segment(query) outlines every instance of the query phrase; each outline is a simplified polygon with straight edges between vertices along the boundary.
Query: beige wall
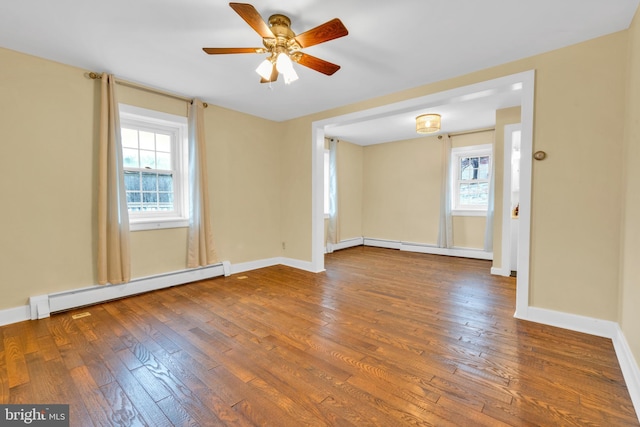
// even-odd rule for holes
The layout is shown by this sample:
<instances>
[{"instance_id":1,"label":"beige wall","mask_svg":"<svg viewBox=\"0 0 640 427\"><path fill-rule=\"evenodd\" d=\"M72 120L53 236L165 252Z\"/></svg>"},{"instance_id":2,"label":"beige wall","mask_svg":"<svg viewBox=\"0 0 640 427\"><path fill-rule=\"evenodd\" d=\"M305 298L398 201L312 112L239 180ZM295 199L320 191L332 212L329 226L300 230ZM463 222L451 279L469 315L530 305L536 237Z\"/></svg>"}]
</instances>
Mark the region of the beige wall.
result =
<instances>
[{"instance_id":1,"label":"beige wall","mask_svg":"<svg viewBox=\"0 0 640 427\"><path fill-rule=\"evenodd\" d=\"M373 145L364 147L363 186L363 232L365 237L410 242L436 244L438 235L441 165L442 153L440 141L437 137L423 137L407 140Z\"/></svg>"},{"instance_id":2,"label":"beige wall","mask_svg":"<svg viewBox=\"0 0 640 427\"><path fill-rule=\"evenodd\" d=\"M637 16L632 29L533 57L282 123L274 123L215 107L206 110L206 123L215 233L221 259L239 262L281 255L305 261L311 260L311 122L454 88L535 68L536 72L534 150L547 150L548 159L533 164L531 268L530 300L534 306L609 320L620 320L638 356L638 317L633 308L640 300L635 259L640 249L637 240L639 203L631 185L627 188L624 226L621 230L623 141L627 151L629 184L639 179L632 167L638 159L638 31ZM4 226L0 249L0 309L26 304L28 296L89 286L95 282L95 151L97 108L97 83L83 77L82 70L0 49L0 128L3 134L0 167L4 178L0 183L3 205L0 216ZM178 248L185 242L180 232L141 232L134 237L135 274L149 274L183 264L179 250L160 262L148 249L160 246ZM409 236L406 229L382 230L379 217L368 223L363 217L363 234L375 231L382 238L417 239L434 243L436 231L424 226ZM409 200L400 193L398 203L429 216L432 209L421 200ZM629 56L636 71L627 74ZM376 162L374 150L366 162ZM620 269L622 247L625 262ZM623 296L618 292L622 277ZM363 207L368 203L365 189Z\"/></svg>"},{"instance_id":3,"label":"beige wall","mask_svg":"<svg viewBox=\"0 0 640 427\"><path fill-rule=\"evenodd\" d=\"M364 237L434 245L437 245L442 179L442 147L441 140L434 136L373 145L364 147L363 218ZM484 248L486 217L454 216L452 220L454 247L478 249ZM460 147L493 143L493 131L453 136L452 147Z\"/></svg>"},{"instance_id":4,"label":"beige wall","mask_svg":"<svg viewBox=\"0 0 640 427\"><path fill-rule=\"evenodd\" d=\"M287 251L287 257L311 260L311 122L459 87L532 69L536 70L534 134L533 149L547 151L548 159L533 165L532 223L530 297L532 305L559 311L609 320L618 320L618 294L620 243L622 136L628 52L626 30L583 43L466 75L290 121L285 123L289 131L282 145L292 150L283 159L283 169L300 171L297 181L283 180L283 215L283 234L296 239L296 251ZM368 224L365 219L363 226L365 235L380 224L380 218ZM398 236L403 230L393 230ZM425 240L429 232L423 229ZM394 238L388 234L380 238ZM367 196L365 188L365 210Z\"/></svg>"},{"instance_id":5,"label":"beige wall","mask_svg":"<svg viewBox=\"0 0 640 427\"><path fill-rule=\"evenodd\" d=\"M623 214L623 227L622 232L623 238L622 275L620 298L621 313L620 317L621 327L637 363L640 362L640 266L638 260L640 253L640 192L637 187L640 183L640 116L640 8L635 16L629 32L629 55L630 65L628 71L628 80L626 106L624 143L626 163L625 207Z\"/></svg>"},{"instance_id":6,"label":"beige wall","mask_svg":"<svg viewBox=\"0 0 640 427\"><path fill-rule=\"evenodd\" d=\"M0 180L0 192L3 202L0 219L4 225L0 245L0 310L25 305L31 296L86 287L96 283L96 200L94 190L97 184L96 153L99 83L85 77L82 70L0 48L0 128L3 133L0 166L4 179ZM215 239L220 260L241 262L280 256L281 185L280 160L282 156L279 137L284 125L211 106L205 111L209 172ZM139 277L184 269L186 265L186 228L131 232L132 276ZM186 116L186 103L118 85L118 95L121 102Z\"/></svg>"},{"instance_id":7,"label":"beige wall","mask_svg":"<svg viewBox=\"0 0 640 427\"><path fill-rule=\"evenodd\" d=\"M362 237L363 235L362 219L363 199L362 188L363 190L363 147L341 140L337 143L338 149L338 176L339 236L340 240Z\"/></svg>"}]
</instances>

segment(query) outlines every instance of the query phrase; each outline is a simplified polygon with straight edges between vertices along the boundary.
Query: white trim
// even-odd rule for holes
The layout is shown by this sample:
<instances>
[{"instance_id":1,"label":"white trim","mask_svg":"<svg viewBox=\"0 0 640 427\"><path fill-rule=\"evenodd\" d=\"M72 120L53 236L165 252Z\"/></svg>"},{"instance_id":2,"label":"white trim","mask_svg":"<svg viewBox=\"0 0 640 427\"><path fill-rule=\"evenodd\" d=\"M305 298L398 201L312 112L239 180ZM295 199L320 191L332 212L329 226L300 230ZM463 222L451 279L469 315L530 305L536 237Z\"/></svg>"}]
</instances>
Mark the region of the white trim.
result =
<instances>
[{"instance_id":1,"label":"white trim","mask_svg":"<svg viewBox=\"0 0 640 427\"><path fill-rule=\"evenodd\" d=\"M49 295L40 295L42 296L30 297L29 301L30 309L30 319L40 319L45 318L50 316Z\"/></svg>"},{"instance_id":2,"label":"white trim","mask_svg":"<svg viewBox=\"0 0 640 427\"><path fill-rule=\"evenodd\" d=\"M313 263L296 259L284 257L279 258L279 263L283 265L302 270L314 273L319 273L325 270L324 269L319 271L315 269L315 265Z\"/></svg>"},{"instance_id":3,"label":"white trim","mask_svg":"<svg viewBox=\"0 0 640 427\"><path fill-rule=\"evenodd\" d=\"M230 274L236 274L258 269L263 268L274 266L280 264L280 258L278 257L271 258L265 259L246 262L234 264L231 265Z\"/></svg>"},{"instance_id":4,"label":"white trim","mask_svg":"<svg viewBox=\"0 0 640 427\"><path fill-rule=\"evenodd\" d=\"M243 263L233 264L231 268L231 274L236 274L277 265L283 265L298 269L315 273L318 273L319 271L314 270L314 265L310 262L284 257L276 257L253 261Z\"/></svg>"},{"instance_id":5,"label":"white trim","mask_svg":"<svg viewBox=\"0 0 640 427\"><path fill-rule=\"evenodd\" d=\"M35 304L42 303L44 298L48 299L49 310L51 313L107 301L151 291L224 275L223 263L200 268L176 271L164 274L133 279L129 283L117 285L108 285L104 286L98 285L68 291L37 296L30 298ZM39 318L42 313L37 308L41 306L30 307L30 314L34 313ZM31 314L30 318L34 319Z\"/></svg>"},{"instance_id":6,"label":"white trim","mask_svg":"<svg viewBox=\"0 0 640 427\"><path fill-rule=\"evenodd\" d=\"M493 252L487 252L481 249L456 247L450 248L440 248L434 245L430 245L402 242L401 241L400 250L405 251L439 255L486 260L493 260Z\"/></svg>"},{"instance_id":7,"label":"white trim","mask_svg":"<svg viewBox=\"0 0 640 427\"><path fill-rule=\"evenodd\" d=\"M31 319L30 312L30 305L21 306L0 310L0 326L2 326L29 320Z\"/></svg>"},{"instance_id":8,"label":"white trim","mask_svg":"<svg viewBox=\"0 0 640 427\"><path fill-rule=\"evenodd\" d=\"M521 151L521 177L519 221L518 274L516 284L516 312L525 311L529 303L529 277L531 189L531 173L534 103L535 70L530 70L449 90L407 100L317 121L312 123L312 218L311 261L317 271L324 271L324 218L322 214L323 186L322 162L324 146L325 128L370 120L390 115L459 102L463 100L471 94L489 90L500 89L507 85L519 84L521 89L521 120L522 128Z\"/></svg>"},{"instance_id":9,"label":"white trim","mask_svg":"<svg viewBox=\"0 0 640 427\"><path fill-rule=\"evenodd\" d=\"M624 334L618 323L589 317L571 314L535 307L528 307L525 317L521 317L519 312L515 317L525 320L557 327L611 339L624 379L628 391L638 418L640 421L640 366L635 359Z\"/></svg>"},{"instance_id":10,"label":"white trim","mask_svg":"<svg viewBox=\"0 0 640 427\"><path fill-rule=\"evenodd\" d=\"M383 248L394 249L399 250L401 246L401 242L399 241L388 240L382 239L370 238L364 237L364 245L367 246L378 247Z\"/></svg>"},{"instance_id":11,"label":"white trim","mask_svg":"<svg viewBox=\"0 0 640 427\"><path fill-rule=\"evenodd\" d=\"M511 271L507 268L500 268L492 267L491 270L491 274L494 275L498 275L508 277L511 275Z\"/></svg>"},{"instance_id":12,"label":"white trim","mask_svg":"<svg viewBox=\"0 0 640 427\"><path fill-rule=\"evenodd\" d=\"M470 217L486 217L487 215L487 210L485 209L482 210L478 209L474 210L470 209L456 209L451 211L451 215L453 216Z\"/></svg>"},{"instance_id":13,"label":"white trim","mask_svg":"<svg viewBox=\"0 0 640 427\"><path fill-rule=\"evenodd\" d=\"M514 317L524 320L562 328L574 331L612 339L616 333L616 322L604 320L573 314L567 313L536 307L528 307L526 318L516 315Z\"/></svg>"},{"instance_id":14,"label":"white trim","mask_svg":"<svg viewBox=\"0 0 640 427\"><path fill-rule=\"evenodd\" d=\"M460 204L460 184L465 183L480 183L485 182L489 186L491 176L493 172L494 164L494 157L493 144L486 144L470 146L455 147L451 149L450 163L451 179L451 214L454 216L487 216L488 198L486 205L473 206ZM488 174L486 179L461 179L460 159L466 157L488 157L489 161L488 170Z\"/></svg>"},{"instance_id":15,"label":"white trim","mask_svg":"<svg viewBox=\"0 0 640 427\"><path fill-rule=\"evenodd\" d=\"M518 247L517 260L518 272L516 280L516 313L526 310L529 305L530 283L530 249L531 227L531 204L532 182L533 139L534 98L535 76L535 70L522 73L521 125L521 145L520 176L520 201L518 225Z\"/></svg>"},{"instance_id":16,"label":"white trim","mask_svg":"<svg viewBox=\"0 0 640 427\"><path fill-rule=\"evenodd\" d=\"M334 245L333 243L333 250L339 250L357 246L360 246L364 244L364 238L362 237L355 237L357 238L353 238L342 240Z\"/></svg>"},{"instance_id":17,"label":"white trim","mask_svg":"<svg viewBox=\"0 0 640 427\"><path fill-rule=\"evenodd\" d=\"M119 111L121 127L129 127L156 133L161 132L170 134L172 138L171 151L172 164L171 169L174 173L173 191L174 201L174 211L168 212L159 211L149 212L129 212L130 231L138 231L158 229L178 228L189 227L189 191L188 168L188 120L187 116L181 116L124 104L119 104ZM145 171L139 168L125 168L125 170L140 171ZM159 172L158 168L149 170L153 172Z\"/></svg>"},{"instance_id":18,"label":"white trim","mask_svg":"<svg viewBox=\"0 0 640 427\"><path fill-rule=\"evenodd\" d=\"M511 201L512 193L511 188L512 166L512 158L513 132L517 131L521 131L521 124L516 124L504 125L504 153L503 176L503 196L502 219L502 232L501 249L502 253L501 260L501 266L500 270L507 271L510 276L511 256L511 213Z\"/></svg>"},{"instance_id":19,"label":"white trim","mask_svg":"<svg viewBox=\"0 0 640 427\"><path fill-rule=\"evenodd\" d=\"M370 238L364 237L364 245L368 246L392 249L404 251L431 254L467 258L489 260L493 260L493 253L485 251L481 249L456 247L452 248L440 248L434 245L414 242L405 242L393 240Z\"/></svg>"},{"instance_id":20,"label":"white trim","mask_svg":"<svg viewBox=\"0 0 640 427\"><path fill-rule=\"evenodd\" d=\"M624 334L618 324L616 324L616 328L615 335L612 340L619 364L623 374L627 388L635 409L636 413L640 421L640 367L638 363L635 359Z\"/></svg>"}]
</instances>

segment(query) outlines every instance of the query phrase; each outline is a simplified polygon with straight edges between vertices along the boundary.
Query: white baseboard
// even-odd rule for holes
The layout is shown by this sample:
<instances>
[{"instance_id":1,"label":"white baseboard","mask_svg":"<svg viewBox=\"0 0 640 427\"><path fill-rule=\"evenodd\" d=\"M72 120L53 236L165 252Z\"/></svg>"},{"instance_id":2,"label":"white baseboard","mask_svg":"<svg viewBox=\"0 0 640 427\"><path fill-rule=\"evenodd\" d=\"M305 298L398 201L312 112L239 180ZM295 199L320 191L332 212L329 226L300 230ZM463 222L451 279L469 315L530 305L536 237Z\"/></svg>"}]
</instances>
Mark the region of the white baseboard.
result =
<instances>
[{"instance_id":1,"label":"white baseboard","mask_svg":"<svg viewBox=\"0 0 640 427\"><path fill-rule=\"evenodd\" d=\"M364 238L364 245L369 246L393 249L405 251L432 254L468 258L488 260L493 260L493 253L478 249L466 248L440 248L436 246L428 244L381 239L373 238Z\"/></svg>"},{"instance_id":2,"label":"white baseboard","mask_svg":"<svg viewBox=\"0 0 640 427\"><path fill-rule=\"evenodd\" d=\"M285 265L294 268L314 273L318 273L325 270L318 271L313 267L313 263L308 261L302 261L297 259L282 257L278 259L280 260L279 264Z\"/></svg>"},{"instance_id":3,"label":"white baseboard","mask_svg":"<svg viewBox=\"0 0 640 427\"><path fill-rule=\"evenodd\" d=\"M334 251L362 245L364 244L364 237L358 237L342 240L335 244L327 243L327 247L325 247L325 253L329 253Z\"/></svg>"},{"instance_id":4,"label":"white baseboard","mask_svg":"<svg viewBox=\"0 0 640 427\"><path fill-rule=\"evenodd\" d=\"M494 275L498 275L508 277L511 275L511 271L509 269L492 267L491 270L491 274Z\"/></svg>"},{"instance_id":5,"label":"white baseboard","mask_svg":"<svg viewBox=\"0 0 640 427\"><path fill-rule=\"evenodd\" d=\"M364 245L367 246L378 247L382 248L395 249L399 250L401 246L401 242L399 241L388 240L382 239L368 238L364 237Z\"/></svg>"},{"instance_id":6,"label":"white baseboard","mask_svg":"<svg viewBox=\"0 0 640 427\"><path fill-rule=\"evenodd\" d=\"M574 331L612 339L617 335L618 324L616 322L598 319L590 317L567 313L535 307L528 307L525 314L518 313L514 316L520 319L562 328Z\"/></svg>"},{"instance_id":7,"label":"white baseboard","mask_svg":"<svg viewBox=\"0 0 640 427\"><path fill-rule=\"evenodd\" d=\"M617 325L616 332L616 336L612 339L617 357L624 377L626 385L634 406L635 411L640 421L640 368L637 361L635 359L624 334L619 325Z\"/></svg>"},{"instance_id":8,"label":"white baseboard","mask_svg":"<svg viewBox=\"0 0 640 427\"><path fill-rule=\"evenodd\" d=\"M415 243L401 242L400 250L405 251L441 255L457 257L478 259L487 260L493 260L493 252L487 252L483 250L466 248L440 248L435 246Z\"/></svg>"},{"instance_id":9,"label":"white baseboard","mask_svg":"<svg viewBox=\"0 0 640 427\"><path fill-rule=\"evenodd\" d=\"M637 415L640 421L640 368L632 353L625 336L617 322L609 321L534 307L528 307L525 313L516 313L515 317L530 321L611 339L629 393Z\"/></svg>"},{"instance_id":10,"label":"white baseboard","mask_svg":"<svg viewBox=\"0 0 640 427\"><path fill-rule=\"evenodd\" d=\"M234 264L231 265L231 274L236 274L258 269L263 268L270 267L276 265L281 264L281 257L275 257L271 258L253 261Z\"/></svg>"},{"instance_id":11,"label":"white baseboard","mask_svg":"<svg viewBox=\"0 0 640 427\"><path fill-rule=\"evenodd\" d=\"M16 323L32 319L31 318L30 313L30 305L25 305L6 309L0 310L0 326Z\"/></svg>"},{"instance_id":12,"label":"white baseboard","mask_svg":"<svg viewBox=\"0 0 640 427\"><path fill-rule=\"evenodd\" d=\"M133 279L129 283L117 285L98 285L62 292L36 296L30 298L29 313L29 319L35 319L48 317L50 313L61 311L111 300L160 289L210 278L225 275L225 269L223 263L200 268L184 270L157 275Z\"/></svg>"},{"instance_id":13,"label":"white baseboard","mask_svg":"<svg viewBox=\"0 0 640 427\"><path fill-rule=\"evenodd\" d=\"M291 258L283 257L275 257L266 259L242 263L233 264L231 268L231 273L236 274L277 265L285 265L294 268L315 273L312 263L307 261L303 261Z\"/></svg>"}]
</instances>

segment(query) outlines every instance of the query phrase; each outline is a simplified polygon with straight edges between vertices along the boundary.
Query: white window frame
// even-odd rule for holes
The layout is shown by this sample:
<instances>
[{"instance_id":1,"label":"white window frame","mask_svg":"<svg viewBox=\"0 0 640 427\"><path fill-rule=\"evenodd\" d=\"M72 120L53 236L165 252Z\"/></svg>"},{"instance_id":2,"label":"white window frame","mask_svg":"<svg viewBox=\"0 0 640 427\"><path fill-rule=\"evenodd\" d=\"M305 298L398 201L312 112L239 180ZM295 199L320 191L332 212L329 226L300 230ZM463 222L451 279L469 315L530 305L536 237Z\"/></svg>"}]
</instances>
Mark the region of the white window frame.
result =
<instances>
[{"instance_id":1,"label":"white window frame","mask_svg":"<svg viewBox=\"0 0 640 427\"><path fill-rule=\"evenodd\" d=\"M171 228L188 227L189 223L188 151L188 126L186 117L161 112L123 104L119 104L120 122L120 127L129 127L144 130L166 132L172 134L172 170L174 170L174 211L142 212L129 212L130 231L136 231Z\"/></svg>"},{"instance_id":2,"label":"white window frame","mask_svg":"<svg viewBox=\"0 0 640 427\"><path fill-rule=\"evenodd\" d=\"M451 153L451 213L455 216L486 216L488 207L489 206L465 205L460 204L459 193L460 183L467 181L460 179L460 159L466 157L480 157L489 156L489 162L488 179L484 180L477 180L477 182L487 182L490 186L490 181L493 170L493 164L494 160L493 155L492 144L485 144L481 145L457 147L452 148Z\"/></svg>"}]
</instances>

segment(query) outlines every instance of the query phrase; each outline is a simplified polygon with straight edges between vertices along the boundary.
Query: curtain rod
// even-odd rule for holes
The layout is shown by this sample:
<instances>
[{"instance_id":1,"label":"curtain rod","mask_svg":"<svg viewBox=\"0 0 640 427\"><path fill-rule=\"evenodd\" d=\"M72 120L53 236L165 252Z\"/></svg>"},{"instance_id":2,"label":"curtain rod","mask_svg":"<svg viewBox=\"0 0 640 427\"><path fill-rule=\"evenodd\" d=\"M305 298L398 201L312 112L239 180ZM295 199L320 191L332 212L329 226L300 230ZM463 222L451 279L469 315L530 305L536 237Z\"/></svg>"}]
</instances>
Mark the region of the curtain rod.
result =
<instances>
[{"instance_id":1,"label":"curtain rod","mask_svg":"<svg viewBox=\"0 0 640 427\"><path fill-rule=\"evenodd\" d=\"M148 92L161 95L172 98L187 102L192 103L193 99L185 97L175 94L135 83L117 78L116 77L115 82L124 86L130 87L136 89L142 90ZM88 77L92 79L101 79L101 74L94 72L89 72ZM203 103L204 108L208 107L208 103Z\"/></svg>"},{"instance_id":2,"label":"curtain rod","mask_svg":"<svg viewBox=\"0 0 640 427\"><path fill-rule=\"evenodd\" d=\"M482 129L467 131L463 131L455 133L449 133L448 135L449 137L465 135L470 134L487 132L491 131L495 131L495 128L484 128L486 129Z\"/></svg>"}]
</instances>

